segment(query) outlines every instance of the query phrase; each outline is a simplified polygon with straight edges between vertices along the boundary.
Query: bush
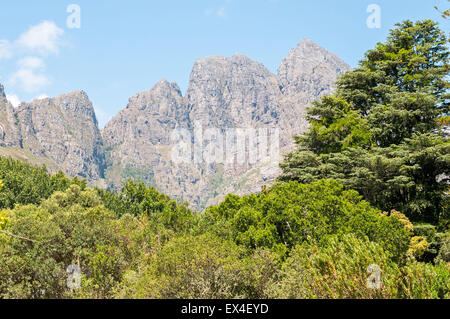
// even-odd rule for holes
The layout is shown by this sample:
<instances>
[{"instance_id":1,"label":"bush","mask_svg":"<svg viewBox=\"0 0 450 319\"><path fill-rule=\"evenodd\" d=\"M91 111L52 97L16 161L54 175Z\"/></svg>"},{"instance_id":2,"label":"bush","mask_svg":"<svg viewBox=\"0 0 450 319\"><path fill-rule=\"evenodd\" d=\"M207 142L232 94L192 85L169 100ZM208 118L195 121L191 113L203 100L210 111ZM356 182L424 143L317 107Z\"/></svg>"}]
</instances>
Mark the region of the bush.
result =
<instances>
[{"instance_id":1,"label":"bush","mask_svg":"<svg viewBox=\"0 0 450 319\"><path fill-rule=\"evenodd\" d=\"M437 263L442 262L450 263L450 232L446 232L448 233L443 234L441 239L441 243L440 247L436 260Z\"/></svg>"},{"instance_id":2,"label":"bush","mask_svg":"<svg viewBox=\"0 0 450 319\"><path fill-rule=\"evenodd\" d=\"M409 264L402 269L402 284L401 282L398 298L418 299L450 299L450 269L448 264L441 263L435 266L424 263L415 262Z\"/></svg>"},{"instance_id":3,"label":"bush","mask_svg":"<svg viewBox=\"0 0 450 319\"><path fill-rule=\"evenodd\" d=\"M397 260L404 258L410 242L410 234L398 217L384 215L361 199L357 192L344 190L343 186L332 180L322 180L309 184L302 184L295 182L290 182L277 185L261 193L240 197L231 194L221 204L209 208L205 214L205 219L211 229L221 236L232 240L239 244L249 248L265 247L278 252L283 256L293 247L304 242L314 243L319 245L327 235L343 235L349 233L353 233L360 238L367 237L371 240L377 242Z\"/></svg>"},{"instance_id":4,"label":"bush","mask_svg":"<svg viewBox=\"0 0 450 319\"><path fill-rule=\"evenodd\" d=\"M80 264L84 276L88 278L94 276L95 272L91 262L92 256L96 253L97 247L103 245L116 246L120 240L117 234L111 226L114 215L103 207L99 198L94 190L87 188L83 190L79 185L71 185L66 192L57 192L39 206L32 205L20 206L5 212L8 219L5 229L6 233L0 233L0 253L2 257L0 261L0 298L65 298L73 296L66 283L68 275L65 269L72 264ZM96 295L106 297L104 289Z\"/></svg>"},{"instance_id":5,"label":"bush","mask_svg":"<svg viewBox=\"0 0 450 319\"><path fill-rule=\"evenodd\" d=\"M398 271L396 264L391 261L389 253L385 252L381 246L366 239L360 239L350 234L340 237L335 235L327 238L326 243L323 247L308 245L297 246L284 264L278 278L274 283L271 292L273 298L340 298L391 298L396 296L396 279ZM371 274L377 267L380 271L380 288L371 288L367 283ZM371 270L370 265L375 265Z\"/></svg>"},{"instance_id":6,"label":"bush","mask_svg":"<svg viewBox=\"0 0 450 319\"><path fill-rule=\"evenodd\" d=\"M121 298L164 298L168 299L179 298L205 298L209 299L243 297L245 290L245 278L240 259L244 251L234 244L209 235L176 238L170 241L147 262L149 263L137 271L128 271L116 295Z\"/></svg>"}]
</instances>

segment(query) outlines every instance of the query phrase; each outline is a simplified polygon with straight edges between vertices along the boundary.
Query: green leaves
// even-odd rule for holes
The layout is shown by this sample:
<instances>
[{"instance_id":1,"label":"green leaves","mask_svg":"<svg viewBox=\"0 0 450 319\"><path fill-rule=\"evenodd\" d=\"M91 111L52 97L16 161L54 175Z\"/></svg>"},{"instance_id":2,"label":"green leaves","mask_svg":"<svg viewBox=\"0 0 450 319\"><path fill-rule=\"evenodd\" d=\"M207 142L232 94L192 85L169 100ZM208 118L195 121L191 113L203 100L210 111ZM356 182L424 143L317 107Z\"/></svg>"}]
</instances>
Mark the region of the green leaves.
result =
<instances>
[{"instance_id":1,"label":"green leaves","mask_svg":"<svg viewBox=\"0 0 450 319\"><path fill-rule=\"evenodd\" d=\"M217 232L241 245L254 249L260 247L269 248L283 254L296 245L305 242L320 244L327 235L353 233L359 236L367 236L372 240L378 242L389 251L399 260L406 251L409 243L409 235L395 218L383 216L360 198L356 191L346 191L337 182L330 180L323 180L307 185L291 182L278 185L259 195L244 196L239 200L232 201L233 197L228 198L221 205L211 207L206 211L205 216L210 223L210 228L216 232L216 225L221 225Z\"/></svg>"},{"instance_id":2,"label":"green leaves","mask_svg":"<svg viewBox=\"0 0 450 319\"><path fill-rule=\"evenodd\" d=\"M368 51L357 69L341 76L337 83L336 93L317 102L308 111L308 119L312 124L304 136L296 138L298 149L287 155L281 166L283 171L280 181L294 180L307 184L321 179L335 179L349 189L355 189L374 205L384 210L396 209L402 211L413 220L438 223L445 217L446 192L449 172L449 142L440 136L439 125L444 125L448 108L448 86L449 54L446 37L434 22L428 20L414 23L408 21L398 24L396 29L392 30L385 43L380 43L372 50Z\"/></svg>"},{"instance_id":3,"label":"green leaves","mask_svg":"<svg viewBox=\"0 0 450 319\"><path fill-rule=\"evenodd\" d=\"M372 138L367 121L360 116L357 112L352 110L350 104L341 98L330 96L332 97L324 97L321 102L316 102L312 108L308 109L308 119L311 124L310 130L304 138L299 140L299 144L308 146L306 147L316 153L329 153L338 152L350 147L370 147L372 143Z\"/></svg>"},{"instance_id":4,"label":"green leaves","mask_svg":"<svg viewBox=\"0 0 450 319\"><path fill-rule=\"evenodd\" d=\"M135 182L129 179L124 185L119 193L114 193L100 189L96 189L106 207L117 214L118 217L128 214L136 216L146 215L150 217L156 228L162 225L168 229L177 232L182 232L196 223L196 217L194 213L188 209L186 204L182 204L159 192L152 187L148 187L142 182Z\"/></svg>"},{"instance_id":5,"label":"green leaves","mask_svg":"<svg viewBox=\"0 0 450 319\"><path fill-rule=\"evenodd\" d=\"M334 180L322 180L308 184L289 182L266 189L261 193L244 196L229 195L220 205L211 207L202 215L194 215L183 206L177 204L164 195L139 183L130 182L119 195L92 189L75 181L64 191L56 191L39 205L20 205L0 213L0 298L315 298L398 298L425 297L440 298L448 296L449 271L443 264L425 265L406 259L413 228L406 217L396 212L382 213L365 202L355 190L347 190ZM378 265L382 271L382 288L375 290L367 287L368 265ZM81 269L81 287L72 291L67 285L67 266L76 264ZM447 239L443 238L436 247L437 263L448 259ZM424 137L409 144L419 149L433 143L433 139ZM415 163L404 171L417 173ZM364 151L368 150L348 148L345 152ZM343 153L320 154L329 157ZM118 211L107 210L105 203ZM62 179L60 174L50 179ZM383 167L384 160L376 164ZM360 159L355 152L353 159Z\"/></svg>"},{"instance_id":6,"label":"green leaves","mask_svg":"<svg viewBox=\"0 0 450 319\"><path fill-rule=\"evenodd\" d=\"M0 208L12 208L17 204L39 204L43 199L47 199L53 192L66 190L72 184L77 184L85 187L85 181L78 180L77 178L70 180L61 173L51 176L47 171L45 167L34 167L12 159L10 158L0 157L0 177L4 186L0 191Z\"/></svg>"}]
</instances>

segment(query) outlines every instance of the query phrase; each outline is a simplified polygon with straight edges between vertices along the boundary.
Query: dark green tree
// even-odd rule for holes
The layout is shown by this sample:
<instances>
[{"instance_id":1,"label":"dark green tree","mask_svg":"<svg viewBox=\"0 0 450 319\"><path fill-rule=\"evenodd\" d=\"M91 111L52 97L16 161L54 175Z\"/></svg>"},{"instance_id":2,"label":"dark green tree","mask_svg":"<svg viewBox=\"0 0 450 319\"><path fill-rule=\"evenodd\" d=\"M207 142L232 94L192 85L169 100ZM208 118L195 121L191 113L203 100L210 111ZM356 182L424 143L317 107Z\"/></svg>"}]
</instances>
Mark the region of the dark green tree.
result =
<instances>
[{"instance_id":1,"label":"dark green tree","mask_svg":"<svg viewBox=\"0 0 450 319\"><path fill-rule=\"evenodd\" d=\"M446 36L434 22L428 20L414 23L407 21L399 24L391 32L385 43L380 43L372 50L368 51L358 68L341 76L334 94L315 103L308 111L308 119L311 125L305 135L296 138L298 149L287 155L281 166L283 170L280 180L296 180L306 183L325 178L335 179L347 187L358 191L373 204L385 210L398 209L415 221L437 222L448 217L445 212L447 197L443 194L447 188L450 163L448 141L441 133L449 108L448 80L449 58Z\"/></svg>"}]
</instances>

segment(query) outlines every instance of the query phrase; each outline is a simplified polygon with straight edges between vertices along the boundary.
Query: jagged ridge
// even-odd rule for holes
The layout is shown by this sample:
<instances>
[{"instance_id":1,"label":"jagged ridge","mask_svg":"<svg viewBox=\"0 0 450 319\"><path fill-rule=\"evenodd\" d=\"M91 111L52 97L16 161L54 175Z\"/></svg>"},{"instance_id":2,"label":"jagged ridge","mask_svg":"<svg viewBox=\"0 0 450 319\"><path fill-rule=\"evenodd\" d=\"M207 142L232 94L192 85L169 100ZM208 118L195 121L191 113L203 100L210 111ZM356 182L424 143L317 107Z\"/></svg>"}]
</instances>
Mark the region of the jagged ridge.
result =
<instances>
[{"instance_id":1,"label":"jagged ridge","mask_svg":"<svg viewBox=\"0 0 450 319\"><path fill-rule=\"evenodd\" d=\"M283 59L276 75L272 73L261 64L243 55L237 54L230 58L221 56L209 57L197 60L193 66L187 91L184 97L177 84L162 80L149 90L130 97L128 105L111 120L100 133L92 104L84 91L77 91L56 97L23 103L15 110L7 100L3 88L0 84L0 118L4 134L0 136L0 146L25 150L38 157L46 158L68 174L84 177L91 181L105 180L107 186L117 188L123 180L129 177L140 178L171 196L189 201L194 207L201 208L218 201L231 191L240 194L258 191L263 184L270 183L278 174L277 162L258 163L224 164L189 163L177 164L170 161L170 134L176 128L184 128L192 130L195 125L201 125L205 128L217 128L223 132L229 128L280 128L281 152L287 152L292 146L292 136L300 134L308 127L304 117L306 107L315 99L332 91L338 75L350 69L347 64L310 40L304 39Z\"/></svg>"}]
</instances>

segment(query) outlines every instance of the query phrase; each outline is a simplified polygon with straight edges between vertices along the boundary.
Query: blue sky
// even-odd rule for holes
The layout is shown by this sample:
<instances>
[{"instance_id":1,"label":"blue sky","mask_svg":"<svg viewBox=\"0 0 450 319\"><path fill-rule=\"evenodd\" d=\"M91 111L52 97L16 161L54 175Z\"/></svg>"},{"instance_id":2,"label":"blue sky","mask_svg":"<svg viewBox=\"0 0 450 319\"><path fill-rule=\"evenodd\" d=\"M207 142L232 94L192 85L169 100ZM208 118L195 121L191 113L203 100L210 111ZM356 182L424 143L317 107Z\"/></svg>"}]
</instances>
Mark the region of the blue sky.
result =
<instances>
[{"instance_id":1,"label":"blue sky","mask_svg":"<svg viewBox=\"0 0 450 319\"><path fill-rule=\"evenodd\" d=\"M79 89L85 90L93 102L101 126L127 104L128 98L137 92L149 89L162 78L177 82L185 93L193 63L198 58L214 55L231 56L236 53L244 54L262 63L270 70L275 73L283 57L303 38L309 38L339 56L352 66L356 66L365 51L384 39L395 23L405 19L415 20L429 18L440 22L443 30L450 32L450 22L442 19L434 8L434 4L446 9L450 4L445 0L233 0L150 1L82 0L61 1L47 0L16 0L2 2L0 13L0 81L5 87L10 100L29 101L36 97L53 96ZM366 22L368 17L367 6L377 4L381 10L381 28L368 28ZM69 16L67 8L70 4L77 4L81 10L80 28L69 28L66 23Z\"/></svg>"}]
</instances>

